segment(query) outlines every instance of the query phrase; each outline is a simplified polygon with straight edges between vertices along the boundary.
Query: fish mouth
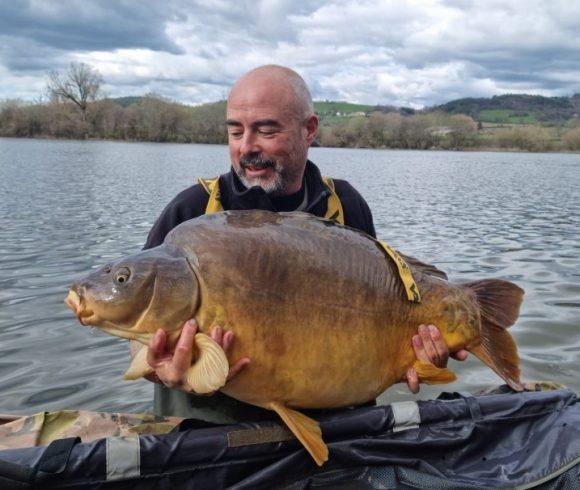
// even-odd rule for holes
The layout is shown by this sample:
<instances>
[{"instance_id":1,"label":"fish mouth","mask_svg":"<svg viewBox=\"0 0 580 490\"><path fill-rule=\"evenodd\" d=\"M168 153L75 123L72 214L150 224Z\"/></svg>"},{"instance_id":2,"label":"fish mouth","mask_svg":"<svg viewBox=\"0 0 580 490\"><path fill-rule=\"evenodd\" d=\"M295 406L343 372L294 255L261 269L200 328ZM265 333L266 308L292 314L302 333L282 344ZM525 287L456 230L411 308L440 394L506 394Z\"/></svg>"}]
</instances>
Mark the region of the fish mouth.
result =
<instances>
[{"instance_id":1,"label":"fish mouth","mask_svg":"<svg viewBox=\"0 0 580 490\"><path fill-rule=\"evenodd\" d=\"M71 289L68 295L64 301L71 309L77 317L79 321L82 325L86 326L90 325L90 319L94 316L94 312L89 308L87 308L82 299L74 289Z\"/></svg>"},{"instance_id":2,"label":"fish mouth","mask_svg":"<svg viewBox=\"0 0 580 490\"><path fill-rule=\"evenodd\" d=\"M72 289L71 289L68 294L64 301L71 309L75 314L76 316L81 304L81 300L77 292Z\"/></svg>"}]
</instances>

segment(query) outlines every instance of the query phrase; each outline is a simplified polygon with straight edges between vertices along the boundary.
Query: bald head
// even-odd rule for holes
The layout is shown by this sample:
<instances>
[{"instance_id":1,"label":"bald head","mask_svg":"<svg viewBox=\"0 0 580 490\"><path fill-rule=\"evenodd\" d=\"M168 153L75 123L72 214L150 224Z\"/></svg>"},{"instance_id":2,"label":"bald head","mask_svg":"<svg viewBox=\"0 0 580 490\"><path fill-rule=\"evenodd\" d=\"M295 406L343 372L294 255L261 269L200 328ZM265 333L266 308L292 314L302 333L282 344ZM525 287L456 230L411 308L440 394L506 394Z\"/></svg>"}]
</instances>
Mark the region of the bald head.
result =
<instances>
[{"instance_id":1,"label":"bald head","mask_svg":"<svg viewBox=\"0 0 580 490\"><path fill-rule=\"evenodd\" d=\"M242 94L254 93L258 90L263 89L275 94L279 98L280 104L284 105L286 109L293 112L300 118L306 118L314 113L312 98L308 88L302 77L296 72L289 68L277 65L264 65L248 72L237 81L233 87L228 98L228 102Z\"/></svg>"}]
</instances>

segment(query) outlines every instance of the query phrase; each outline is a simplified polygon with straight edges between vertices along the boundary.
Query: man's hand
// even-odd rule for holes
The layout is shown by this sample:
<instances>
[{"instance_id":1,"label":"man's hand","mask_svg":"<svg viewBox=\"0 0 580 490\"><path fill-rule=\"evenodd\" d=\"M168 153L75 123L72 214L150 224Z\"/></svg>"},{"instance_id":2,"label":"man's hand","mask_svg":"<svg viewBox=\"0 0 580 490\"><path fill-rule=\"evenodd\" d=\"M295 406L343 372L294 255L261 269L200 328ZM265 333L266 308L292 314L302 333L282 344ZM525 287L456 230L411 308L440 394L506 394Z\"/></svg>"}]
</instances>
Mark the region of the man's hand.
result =
<instances>
[{"instance_id":1,"label":"man's hand","mask_svg":"<svg viewBox=\"0 0 580 490\"><path fill-rule=\"evenodd\" d=\"M197 322L193 319L186 322L173 352L167 350L167 337L165 331L159 328L149 345L147 362L155 369L155 373L161 382L167 387L187 392L194 393L187 381L187 371L191 365L193 352L194 338L198 330ZM227 358L234 340L233 332L224 332L221 327L216 326L212 328L210 335L223 349ZM243 358L230 368L227 379L231 378L236 375L250 363L250 358Z\"/></svg>"},{"instance_id":2,"label":"man's hand","mask_svg":"<svg viewBox=\"0 0 580 490\"><path fill-rule=\"evenodd\" d=\"M420 325L418 329L418 334L413 336L412 343L417 360L430 362L436 366L441 368L446 367L449 356L457 360L463 361L467 358L468 354L467 350L462 349L454 353L450 354L446 344L438 328L433 325ZM418 393L420 388L418 376L414 368L410 367L406 374L407 383L409 388L412 393Z\"/></svg>"}]
</instances>

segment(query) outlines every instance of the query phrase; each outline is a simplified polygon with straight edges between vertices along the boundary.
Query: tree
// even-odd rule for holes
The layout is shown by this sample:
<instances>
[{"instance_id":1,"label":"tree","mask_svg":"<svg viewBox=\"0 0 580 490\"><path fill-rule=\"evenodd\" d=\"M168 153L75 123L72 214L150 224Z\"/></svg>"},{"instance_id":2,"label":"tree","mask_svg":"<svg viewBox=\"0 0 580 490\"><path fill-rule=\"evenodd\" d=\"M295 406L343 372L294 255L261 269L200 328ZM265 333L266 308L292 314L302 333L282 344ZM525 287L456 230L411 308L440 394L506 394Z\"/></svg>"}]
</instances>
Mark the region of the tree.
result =
<instances>
[{"instance_id":1,"label":"tree","mask_svg":"<svg viewBox=\"0 0 580 490\"><path fill-rule=\"evenodd\" d=\"M566 149L574 151L580 151L580 127L576 127L567 132L564 136L563 139Z\"/></svg>"},{"instance_id":2,"label":"tree","mask_svg":"<svg viewBox=\"0 0 580 490\"><path fill-rule=\"evenodd\" d=\"M478 125L470 116L462 114L446 116L446 126L451 130L447 136L447 143L451 149L461 149L466 147L473 143L477 131Z\"/></svg>"},{"instance_id":3,"label":"tree","mask_svg":"<svg viewBox=\"0 0 580 490\"><path fill-rule=\"evenodd\" d=\"M48 91L51 96L61 101L69 101L75 104L79 109L81 113L83 122L86 123L86 118L87 108L90 101L94 101L98 96L103 80L99 72L86 64L73 62L69 67L65 74L55 71L51 71L48 76L49 78L47 85Z\"/></svg>"}]
</instances>

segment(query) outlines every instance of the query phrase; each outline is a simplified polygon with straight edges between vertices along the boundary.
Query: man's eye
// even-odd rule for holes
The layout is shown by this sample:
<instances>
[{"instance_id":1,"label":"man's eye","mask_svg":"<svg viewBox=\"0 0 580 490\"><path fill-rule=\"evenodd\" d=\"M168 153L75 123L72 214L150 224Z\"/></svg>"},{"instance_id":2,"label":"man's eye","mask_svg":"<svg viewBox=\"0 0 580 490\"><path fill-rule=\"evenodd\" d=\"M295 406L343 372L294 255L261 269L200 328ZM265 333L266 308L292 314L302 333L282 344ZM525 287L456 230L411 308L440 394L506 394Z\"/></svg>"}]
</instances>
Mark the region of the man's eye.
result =
<instances>
[{"instance_id":1,"label":"man's eye","mask_svg":"<svg viewBox=\"0 0 580 490\"><path fill-rule=\"evenodd\" d=\"M228 133L230 137L236 138L240 138L243 134L242 132L238 131L229 131Z\"/></svg>"},{"instance_id":2,"label":"man's eye","mask_svg":"<svg viewBox=\"0 0 580 490\"><path fill-rule=\"evenodd\" d=\"M271 137L275 135L277 131L273 130L260 129L258 132L261 136L267 137Z\"/></svg>"}]
</instances>

